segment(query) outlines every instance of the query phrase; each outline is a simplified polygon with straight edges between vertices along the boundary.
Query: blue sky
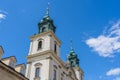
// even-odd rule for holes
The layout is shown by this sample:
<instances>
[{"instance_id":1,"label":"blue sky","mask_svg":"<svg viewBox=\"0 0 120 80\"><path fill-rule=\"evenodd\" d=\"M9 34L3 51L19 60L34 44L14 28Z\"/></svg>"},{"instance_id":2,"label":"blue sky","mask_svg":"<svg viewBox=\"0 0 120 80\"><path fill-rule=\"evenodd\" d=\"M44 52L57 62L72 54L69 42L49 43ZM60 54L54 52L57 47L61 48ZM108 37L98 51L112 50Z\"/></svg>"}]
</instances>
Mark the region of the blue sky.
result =
<instances>
[{"instance_id":1,"label":"blue sky","mask_svg":"<svg viewBox=\"0 0 120 80\"><path fill-rule=\"evenodd\" d=\"M119 6L120 1L118 0L50 0L50 15L54 21L54 23L57 27L56 34L61 41L62 41L61 52L61 57L65 62L66 60L66 55L69 54L70 48L70 41L72 38L75 51L78 55L80 60L80 65L83 70L84 70L84 74L85 80L120 80L120 4ZM11 0L13 1L7 0L0 0L0 45L2 45L4 49L5 53L3 57L7 57L13 55L17 57L18 64L21 63L25 62L26 64L26 57L28 53L29 50L30 36L38 32L38 25L37 27L38 22L42 19L46 12L46 9L48 0Z\"/></svg>"}]
</instances>

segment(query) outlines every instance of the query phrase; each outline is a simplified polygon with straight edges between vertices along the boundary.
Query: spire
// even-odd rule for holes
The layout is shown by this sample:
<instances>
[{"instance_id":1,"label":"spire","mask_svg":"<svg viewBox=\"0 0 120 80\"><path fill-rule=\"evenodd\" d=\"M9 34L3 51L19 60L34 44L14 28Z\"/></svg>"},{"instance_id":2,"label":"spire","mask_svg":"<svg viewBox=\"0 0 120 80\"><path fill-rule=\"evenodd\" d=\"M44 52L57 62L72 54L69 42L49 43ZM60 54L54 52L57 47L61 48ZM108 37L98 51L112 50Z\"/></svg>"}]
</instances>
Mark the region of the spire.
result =
<instances>
[{"instance_id":1,"label":"spire","mask_svg":"<svg viewBox=\"0 0 120 80\"><path fill-rule=\"evenodd\" d=\"M71 49L70 54L75 54L73 46L73 42L71 38L70 43L70 47Z\"/></svg>"},{"instance_id":2,"label":"spire","mask_svg":"<svg viewBox=\"0 0 120 80\"><path fill-rule=\"evenodd\" d=\"M70 47L72 51L73 49L73 42L71 38L70 43Z\"/></svg>"},{"instance_id":3,"label":"spire","mask_svg":"<svg viewBox=\"0 0 120 80\"><path fill-rule=\"evenodd\" d=\"M44 32L51 31L52 30L55 34L56 28L56 26L55 26L53 21L49 14L50 7L50 3L48 1L48 3L45 16L43 18L38 24L38 33L43 33Z\"/></svg>"},{"instance_id":4,"label":"spire","mask_svg":"<svg viewBox=\"0 0 120 80\"><path fill-rule=\"evenodd\" d=\"M47 16L49 16L50 5L49 1L48 3L46 13Z\"/></svg>"}]
</instances>

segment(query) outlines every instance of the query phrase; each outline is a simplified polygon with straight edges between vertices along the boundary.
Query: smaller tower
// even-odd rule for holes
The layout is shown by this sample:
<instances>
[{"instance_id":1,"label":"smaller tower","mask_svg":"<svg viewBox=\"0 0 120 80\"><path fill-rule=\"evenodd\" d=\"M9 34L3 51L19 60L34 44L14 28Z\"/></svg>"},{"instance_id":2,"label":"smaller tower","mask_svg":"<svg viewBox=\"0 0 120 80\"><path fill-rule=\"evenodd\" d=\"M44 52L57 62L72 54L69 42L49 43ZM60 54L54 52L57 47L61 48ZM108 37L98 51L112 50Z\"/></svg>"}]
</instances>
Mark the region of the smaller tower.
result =
<instances>
[{"instance_id":1,"label":"smaller tower","mask_svg":"<svg viewBox=\"0 0 120 80\"><path fill-rule=\"evenodd\" d=\"M79 65L79 60L77 55L74 51L72 43L72 40L71 43L71 49L70 53L67 57L69 64L70 62L71 69L72 67L75 72L76 76L78 80L83 80L83 74L84 74L82 70Z\"/></svg>"},{"instance_id":2,"label":"smaller tower","mask_svg":"<svg viewBox=\"0 0 120 80\"><path fill-rule=\"evenodd\" d=\"M77 54L75 54L74 49L71 49L69 56L68 54L68 59L70 63L70 66L73 67L78 67L79 65L79 60L77 56Z\"/></svg>"}]
</instances>

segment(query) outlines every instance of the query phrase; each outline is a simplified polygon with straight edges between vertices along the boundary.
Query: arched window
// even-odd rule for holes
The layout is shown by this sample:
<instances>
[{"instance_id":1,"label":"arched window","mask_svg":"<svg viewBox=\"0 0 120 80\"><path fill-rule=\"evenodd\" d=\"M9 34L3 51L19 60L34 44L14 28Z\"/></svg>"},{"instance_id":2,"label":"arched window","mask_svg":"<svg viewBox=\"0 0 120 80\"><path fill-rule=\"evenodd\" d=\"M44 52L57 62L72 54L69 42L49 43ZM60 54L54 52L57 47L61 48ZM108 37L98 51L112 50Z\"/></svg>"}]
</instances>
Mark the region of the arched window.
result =
<instances>
[{"instance_id":1,"label":"arched window","mask_svg":"<svg viewBox=\"0 0 120 80\"><path fill-rule=\"evenodd\" d=\"M53 80L56 80L57 77L56 76L57 74L55 69L53 75L54 76Z\"/></svg>"},{"instance_id":2,"label":"arched window","mask_svg":"<svg viewBox=\"0 0 120 80\"><path fill-rule=\"evenodd\" d=\"M42 30L42 32L45 32L45 27L43 27Z\"/></svg>"},{"instance_id":3,"label":"arched window","mask_svg":"<svg viewBox=\"0 0 120 80\"><path fill-rule=\"evenodd\" d=\"M56 53L56 43L54 47L55 48L54 50Z\"/></svg>"},{"instance_id":4,"label":"arched window","mask_svg":"<svg viewBox=\"0 0 120 80\"><path fill-rule=\"evenodd\" d=\"M35 66L35 76L34 80L40 80L41 70L42 63L41 65L41 63L37 63L33 66Z\"/></svg>"},{"instance_id":5,"label":"arched window","mask_svg":"<svg viewBox=\"0 0 120 80\"><path fill-rule=\"evenodd\" d=\"M42 48L42 41L39 41L38 44L38 50Z\"/></svg>"},{"instance_id":6,"label":"arched window","mask_svg":"<svg viewBox=\"0 0 120 80\"><path fill-rule=\"evenodd\" d=\"M37 67L35 71L35 76L36 78L40 77L40 67Z\"/></svg>"},{"instance_id":7,"label":"arched window","mask_svg":"<svg viewBox=\"0 0 120 80\"><path fill-rule=\"evenodd\" d=\"M71 67L75 66L74 65L73 61L71 61Z\"/></svg>"},{"instance_id":8,"label":"arched window","mask_svg":"<svg viewBox=\"0 0 120 80\"><path fill-rule=\"evenodd\" d=\"M57 45L55 41L54 46L54 52L57 53Z\"/></svg>"},{"instance_id":9,"label":"arched window","mask_svg":"<svg viewBox=\"0 0 120 80\"><path fill-rule=\"evenodd\" d=\"M56 65L52 65L54 66L53 73L53 77L54 75L53 80L57 80L57 66Z\"/></svg>"},{"instance_id":10,"label":"arched window","mask_svg":"<svg viewBox=\"0 0 120 80\"><path fill-rule=\"evenodd\" d=\"M15 64L14 65L14 61L10 61L9 66L13 68L14 68Z\"/></svg>"}]
</instances>

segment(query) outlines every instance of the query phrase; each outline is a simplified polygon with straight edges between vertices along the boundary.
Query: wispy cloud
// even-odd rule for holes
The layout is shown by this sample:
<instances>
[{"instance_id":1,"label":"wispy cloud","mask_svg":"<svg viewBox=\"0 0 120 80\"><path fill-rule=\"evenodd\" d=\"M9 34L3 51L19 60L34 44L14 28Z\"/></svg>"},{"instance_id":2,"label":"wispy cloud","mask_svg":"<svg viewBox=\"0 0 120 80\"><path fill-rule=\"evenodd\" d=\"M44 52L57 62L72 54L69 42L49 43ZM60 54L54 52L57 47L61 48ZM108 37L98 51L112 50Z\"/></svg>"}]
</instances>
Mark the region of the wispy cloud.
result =
<instances>
[{"instance_id":1,"label":"wispy cloud","mask_svg":"<svg viewBox=\"0 0 120 80\"><path fill-rule=\"evenodd\" d=\"M110 70L105 74L108 76L115 76L120 75L120 68L115 68Z\"/></svg>"},{"instance_id":2,"label":"wispy cloud","mask_svg":"<svg viewBox=\"0 0 120 80\"><path fill-rule=\"evenodd\" d=\"M2 13L0 13L0 20L3 19L7 18L6 17L6 15Z\"/></svg>"},{"instance_id":3,"label":"wispy cloud","mask_svg":"<svg viewBox=\"0 0 120 80\"><path fill-rule=\"evenodd\" d=\"M95 38L94 37L90 38L87 40L86 39L86 44L99 54L100 56L105 57L114 57L114 53L119 52L120 52L120 20L116 21L118 22L112 24L111 26L110 24L110 29L107 30L107 32L106 30L104 34L102 34Z\"/></svg>"},{"instance_id":4,"label":"wispy cloud","mask_svg":"<svg viewBox=\"0 0 120 80\"><path fill-rule=\"evenodd\" d=\"M120 77L118 77L113 80L120 80Z\"/></svg>"},{"instance_id":5,"label":"wispy cloud","mask_svg":"<svg viewBox=\"0 0 120 80\"><path fill-rule=\"evenodd\" d=\"M8 13L5 11L0 10L0 22L5 19L6 19Z\"/></svg>"}]
</instances>

